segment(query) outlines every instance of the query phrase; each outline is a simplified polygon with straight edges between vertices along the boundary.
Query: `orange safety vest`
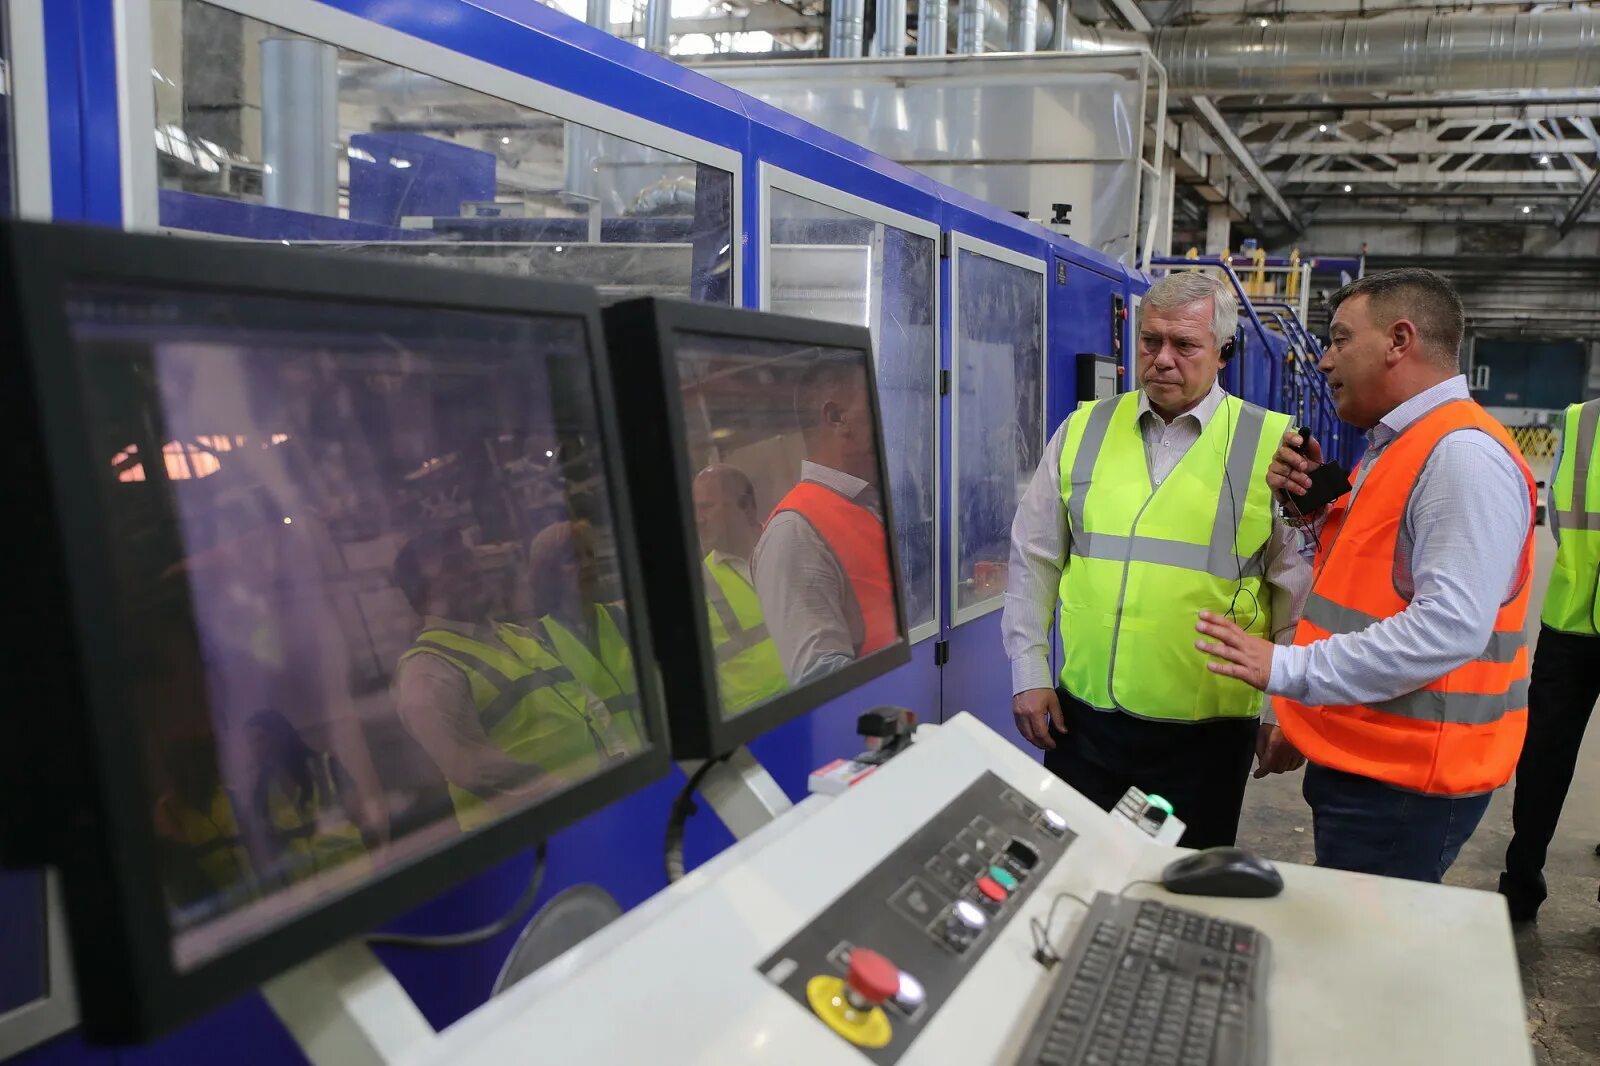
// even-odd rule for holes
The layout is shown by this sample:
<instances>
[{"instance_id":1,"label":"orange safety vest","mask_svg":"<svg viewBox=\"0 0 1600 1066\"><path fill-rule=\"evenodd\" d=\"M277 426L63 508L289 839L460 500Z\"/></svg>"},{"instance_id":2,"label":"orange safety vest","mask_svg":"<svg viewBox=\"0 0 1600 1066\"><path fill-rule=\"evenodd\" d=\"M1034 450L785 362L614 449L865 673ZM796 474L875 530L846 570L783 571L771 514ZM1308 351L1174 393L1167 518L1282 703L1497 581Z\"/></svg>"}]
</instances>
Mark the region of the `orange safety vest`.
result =
<instances>
[{"instance_id":1,"label":"orange safety vest","mask_svg":"<svg viewBox=\"0 0 1600 1066\"><path fill-rule=\"evenodd\" d=\"M1334 504L1321 535L1314 585L1293 643L1302 647L1338 634L1353 633L1398 614L1408 606L1390 580L1405 507L1427 460L1445 435L1470 428L1492 435L1516 462L1526 483L1531 517L1517 572L1516 593L1499 609L1487 647L1476 657L1416 691L1370 705L1310 706L1278 696L1273 700L1278 720L1291 743L1312 762L1426 794L1460 796L1484 793L1507 783L1516 765L1526 731L1529 660L1524 625L1529 600L1533 559L1532 518L1536 491L1533 477L1508 433L1475 402L1460 400L1442 404L1402 432L1358 477L1354 493Z\"/></svg>"},{"instance_id":2,"label":"orange safety vest","mask_svg":"<svg viewBox=\"0 0 1600 1066\"><path fill-rule=\"evenodd\" d=\"M797 513L812 525L831 551L852 588L863 616L865 636L855 655L865 656L898 640L898 629L889 564L889 552L884 522L865 507L816 482L801 481L777 505L768 519L788 510Z\"/></svg>"}]
</instances>

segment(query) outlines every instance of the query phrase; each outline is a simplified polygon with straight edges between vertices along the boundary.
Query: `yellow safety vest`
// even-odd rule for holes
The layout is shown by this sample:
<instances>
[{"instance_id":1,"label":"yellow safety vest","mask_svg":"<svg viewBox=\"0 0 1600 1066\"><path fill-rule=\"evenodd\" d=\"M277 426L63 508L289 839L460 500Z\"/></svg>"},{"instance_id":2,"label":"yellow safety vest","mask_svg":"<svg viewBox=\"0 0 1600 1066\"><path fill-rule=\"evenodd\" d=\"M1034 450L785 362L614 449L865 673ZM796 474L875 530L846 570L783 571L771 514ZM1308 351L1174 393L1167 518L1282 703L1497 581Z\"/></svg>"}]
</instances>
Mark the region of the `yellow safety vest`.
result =
<instances>
[{"instance_id":1,"label":"yellow safety vest","mask_svg":"<svg viewBox=\"0 0 1600 1066\"><path fill-rule=\"evenodd\" d=\"M1562 438L1562 455L1552 483L1553 511L1551 522L1558 539L1558 549L1540 617L1543 624L1555 629L1576 634L1596 635L1600 630L1597 620L1597 586L1600 582L1600 462L1596 462L1597 425L1600 421L1600 399L1567 407Z\"/></svg>"},{"instance_id":2,"label":"yellow safety vest","mask_svg":"<svg viewBox=\"0 0 1600 1066\"><path fill-rule=\"evenodd\" d=\"M1063 687L1080 701L1102 710L1120 710L1144 718L1189 722L1220 718L1246 718L1258 715L1263 695L1243 682L1209 672L1194 629L1200 609L1233 616L1249 633L1268 638L1272 630L1270 601L1264 590L1265 550L1272 529L1272 501L1264 477L1290 419L1227 395L1199 437L1161 485L1153 488L1138 418L1138 392L1083 405L1068 420L1060 463L1061 491L1068 514L1072 548L1060 582Z\"/></svg>"},{"instance_id":3,"label":"yellow safety vest","mask_svg":"<svg viewBox=\"0 0 1600 1066\"><path fill-rule=\"evenodd\" d=\"M518 655L531 662L563 666L578 683L603 702L610 714L611 724L617 738L627 752L641 751L643 732L639 723L639 705L635 669L630 648L612 608L596 603L596 634L598 649L591 649L576 633L548 614L538 624L548 637L548 644L542 642L534 631L519 626L501 625L500 636Z\"/></svg>"},{"instance_id":4,"label":"yellow safety vest","mask_svg":"<svg viewBox=\"0 0 1600 1066\"><path fill-rule=\"evenodd\" d=\"M622 751L603 707L597 707L584 695L570 672L552 658L542 663L530 662L520 654L444 629L426 629L400 659L430 653L452 664L466 676L486 736L508 757L571 783L592 775L609 757ZM493 820L497 813L481 798L451 782L449 789L462 829L472 829ZM510 645L512 627L500 626L499 635Z\"/></svg>"},{"instance_id":5,"label":"yellow safety vest","mask_svg":"<svg viewBox=\"0 0 1600 1066\"><path fill-rule=\"evenodd\" d=\"M203 811L185 805L170 795L162 798L160 820L176 834L169 838L182 847L188 863L209 888L217 894L234 893L252 894L254 890L254 874L250 860L242 842L239 828L230 798L225 790L218 786L213 795L208 809ZM183 894L197 897L184 902L197 902L200 885L185 886Z\"/></svg>"},{"instance_id":6,"label":"yellow safety vest","mask_svg":"<svg viewBox=\"0 0 1600 1066\"><path fill-rule=\"evenodd\" d=\"M319 752L312 780L312 790L309 796L291 796L292 781L274 781L269 784L266 799L267 813L274 835L283 848L282 873L288 881L297 881L352 862L366 863L367 852L359 830L344 813L334 784L330 756Z\"/></svg>"},{"instance_id":7,"label":"yellow safety vest","mask_svg":"<svg viewBox=\"0 0 1600 1066\"><path fill-rule=\"evenodd\" d=\"M718 674L720 703L724 716L731 716L787 690L789 686L779 653L768 632L757 593L750 583L728 563L716 561L712 552L703 561L710 628Z\"/></svg>"}]
</instances>

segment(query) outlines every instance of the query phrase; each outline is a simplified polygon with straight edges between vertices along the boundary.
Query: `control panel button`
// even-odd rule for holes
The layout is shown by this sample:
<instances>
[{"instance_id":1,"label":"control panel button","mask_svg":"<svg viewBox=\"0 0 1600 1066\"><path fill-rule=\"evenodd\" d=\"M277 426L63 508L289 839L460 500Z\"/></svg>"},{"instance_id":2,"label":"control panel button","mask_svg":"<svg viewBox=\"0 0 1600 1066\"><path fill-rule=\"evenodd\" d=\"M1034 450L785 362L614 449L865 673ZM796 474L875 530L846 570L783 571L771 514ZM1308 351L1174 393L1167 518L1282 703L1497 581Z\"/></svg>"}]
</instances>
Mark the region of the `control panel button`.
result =
<instances>
[{"instance_id":1,"label":"control panel button","mask_svg":"<svg viewBox=\"0 0 1600 1066\"><path fill-rule=\"evenodd\" d=\"M848 988L867 1004L875 1006L883 1003L898 992L900 984L900 971L885 956L869 949L857 948L851 952L846 981Z\"/></svg>"},{"instance_id":2,"label":"control panel button","mask_svg":"<svg viewBox=\"0 0 1600 1066\"><path fill-rule=\"evenodd\" d=\"M1020 838L1013 838L1006 846L1005 853L1008 860L1025 874L1032 871L1039 861L1039 853L1033 845Z\"/></svg>"},{"instance_id":3,"label":"control panel button","mask_svg":"<svg viewBox=\"0 0 1600 1066\"><path fill-rule=\"evenodd\" d=\"M981 895L996 904L1003 903L1008 896L1007 890L994 879L986 875L978 879L976 886Z\"/></svg>"},{"instance_id":4,"label":"control panel button","mask_svg":"<svg viewBox=\"0 0 1600 1066\"><path fill-rule=\"evenodd\" d=\"M1041 814L1041 821L1045 829L1056 837L1062 837L1067 830L1067 823L1064 817L1052 809L1044 809Z\"/></svg>"},{"instance_id":5,"label":"control panel button","mask_svg":"<svg viewBox=\"0 0 1600 1066\"><path fill-rule=\"evenodd\" d=\"M986 927L988 919L978 907L969 901L963 900L957 902L952 910L952 921L974 933L980 932Z\"/></svg>"},{"instance_id":6,"label":"control panel button","mask_svg":"<svg viewBox=\"0 0 1600 1066\"><path fill-rule=\"evenodd\" d=\"M1039 808L1020 794L1008 788L1002 795L1002 800L1031 820L1038 813Z\"/></svg>"},{"instance_id":7,"label":"control panel button","mask_svg":"<svg viewBox=\"0 0 1600 1066\"><path fill-rule=\"evenodd\" d=\"M1014 892L1019 882L1010 872L997 865L991 865L988 871L988 876L1009 892Z\"/></svg>"},{"instance_id":8,"label":"control panel button","mask_svg":"<svg viewBox=\"0 0 1600 1066\"><path fill-rule=\"evenodd\" d=\"M936 895L932 887L919 878L912 878L895 893L891 900L891 905L911 919L920 927L931 921L942 905L944 898Z\"/></svg>"},{"instance_id":9,"label":"control panel button","mask_svg":"<svg viewBox=\"0 0 1600 1066\"><path fill-rule=\"evenodd\" d=\"M988 863L982 862L974 852L963 848L958 845L952 844L943 849L942 854L968 882L977 876Z\"/></svg>"},{"instance_id":10,"label":"control panel button","mask_svg":"<svg viewBox=\"0 0 1600 1066\"><path fill-rule=\"evenodd\" d=\"M958 894L964 890L968 879L958 872L950 861L941 855L936 855L928 860L924 868L935 883L945 888L952 894Z\"/></svg>"},{"instance_id":11,"label":"control panel button","mask_svg":"<svg viewBox=\"0 0 1600 1066\"><path fill-rule=\"evenodd\" d=\"M915 1014L922 1006L926 1000L925 990L920 982L910 974L902 970L899 974L898 988L892 1000L893 1004L908 1015Z\"/></svg>"}]
</instances>

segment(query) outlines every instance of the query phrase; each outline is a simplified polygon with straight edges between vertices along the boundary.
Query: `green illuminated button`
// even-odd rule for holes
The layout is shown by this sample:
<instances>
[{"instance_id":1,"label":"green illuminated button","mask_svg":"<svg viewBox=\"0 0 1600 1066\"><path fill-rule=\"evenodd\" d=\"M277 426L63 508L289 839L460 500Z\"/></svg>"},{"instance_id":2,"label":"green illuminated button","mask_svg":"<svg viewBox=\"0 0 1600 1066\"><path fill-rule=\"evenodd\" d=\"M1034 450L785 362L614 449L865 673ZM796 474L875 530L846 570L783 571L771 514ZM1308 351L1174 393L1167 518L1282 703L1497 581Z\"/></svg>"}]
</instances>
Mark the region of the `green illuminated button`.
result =
<instances>
[{"instance_id":1,"label":"green illuminated button","mask_svg":"<svg viewBox=\"0 0 1600 1066\"><path fill-rule=\"evenodd\" d=\"M1165 798L1155 794L1149 794L1146 798L1147 803L1164 811L1169 815L1174 813L1172 805Z\"/></svg>"},{"instance_id":2,"label":"green illuminated button","mask_svg":"<svg viewBox=\"0 0 1600 1066\"><path fill-rule=\"evenodd\" d=\"M988 871L989 876L1009 892L1014 890L1018 883L1015 877L998 865L992 865Z\"/></svg>"}]
</instances>

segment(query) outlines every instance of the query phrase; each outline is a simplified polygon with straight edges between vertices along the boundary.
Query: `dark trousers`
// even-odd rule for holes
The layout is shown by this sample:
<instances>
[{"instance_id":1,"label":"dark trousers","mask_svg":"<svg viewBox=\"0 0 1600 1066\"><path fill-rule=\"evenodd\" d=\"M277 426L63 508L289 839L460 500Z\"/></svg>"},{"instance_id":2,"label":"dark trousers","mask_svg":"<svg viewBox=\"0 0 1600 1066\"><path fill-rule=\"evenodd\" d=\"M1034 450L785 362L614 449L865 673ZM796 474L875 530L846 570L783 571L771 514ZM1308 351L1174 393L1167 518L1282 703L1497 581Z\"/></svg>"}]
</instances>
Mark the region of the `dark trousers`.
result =
<instances>
[{"instance_id":1,"label":"dark trousers","mask_svg":"<svg viewBox=\"0 0 1600 1066\"><path fill-rule=\"evenodd\" d=\"M1542 870L1572 778L1585 730L1600 691L1600 638L1566 633L1543 626L1537 645L1530 684L1527 737L1517 766L1513 806L1513 837L1507 851L1500 891L1507 896L1514 917L1530 917L1547 894Z\"/></svg>"},{"instance_id":2,"label":"dark trousers","mask_svg":"<svg viewBox=\"0 0 1600 1066\"><path fill-rule=\"evenodd\" d=\"M1480 822L1491 800L1490 794L1461 798L1426 795L1405 791L1373 779L1307 763L1302 792L1312 811L1317 866L1429 882L1440 882Z\"/></svg>"},{"instance_id":3,"label":"dark trousers","mask_svg":"<svg viewBox=\"0 0 1600 1066\"><path fill-rule=\"evenodd\" d=\"M1052 772L1104 809L1110 810L1131 785L1170 800L1176 816L1187 824L1181 845L1196 848L1230 845L1235 841L1245 789L1254 754L1258 722L1254 719L1228 719L1194 724L1145 720L1122 713L1097 711L1058 689L1067 727L1065 735L1053 731L1056 748L1045 753L1044 764Z\"/></svg>"}]
</instances>

